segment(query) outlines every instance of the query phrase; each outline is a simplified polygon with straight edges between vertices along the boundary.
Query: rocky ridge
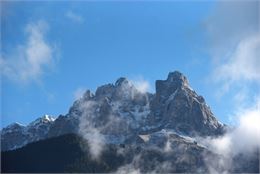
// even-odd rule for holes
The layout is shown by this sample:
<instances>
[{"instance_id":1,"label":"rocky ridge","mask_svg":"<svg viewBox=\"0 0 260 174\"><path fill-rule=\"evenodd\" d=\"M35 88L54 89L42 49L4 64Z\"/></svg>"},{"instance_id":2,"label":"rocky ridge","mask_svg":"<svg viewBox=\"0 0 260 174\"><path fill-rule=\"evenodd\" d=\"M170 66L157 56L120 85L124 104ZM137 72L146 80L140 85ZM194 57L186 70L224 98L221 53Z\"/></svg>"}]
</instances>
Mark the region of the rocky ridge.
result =
<instances>
[{"instance_id":1,"label":"rocky ridge","mask_svg":"<svg viewBox=\"0 0 260 174\"><path fill-rule=\"evenodd\" d=\"M14 124L2 129L1 134L2 150L9 150L24 146L28 143L51 137L54 137L69 133L86 134L90 129L94 129L104 136L108 143L130 143L142 141L142 137L153 135L157 132L164 132L164 130L169 130L179 135L184 135L189 137L202 136L216 136L222 134L226 127L216 119L202 96L199 95L190 87L187 78L181 73L177 71L168 74L167 80L156 80L156 90L155 94L140 91L129 81L125 78L120 78L113 84L108 84L98 87L94 95L88 89L81 98L75 101L69 111L65 116L61 115L56 119L46 116L40 118L26 126Z\"/></svg>"}]
</instances>

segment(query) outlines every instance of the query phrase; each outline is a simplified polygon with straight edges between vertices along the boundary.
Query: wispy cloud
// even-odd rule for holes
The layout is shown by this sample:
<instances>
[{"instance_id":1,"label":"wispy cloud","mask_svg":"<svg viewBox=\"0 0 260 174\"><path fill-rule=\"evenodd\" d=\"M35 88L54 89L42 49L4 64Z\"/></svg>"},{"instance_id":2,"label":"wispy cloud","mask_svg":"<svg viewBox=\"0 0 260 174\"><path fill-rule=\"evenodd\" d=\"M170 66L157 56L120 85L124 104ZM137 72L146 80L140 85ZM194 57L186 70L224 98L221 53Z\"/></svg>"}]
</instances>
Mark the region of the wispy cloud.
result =
<instances>
[{"instance_id":1,"label":"wispy cloud","mask_svg":"<svg viewBox=\"0 0 260 174\"><path fill-rule=\"evenodd\" d=\"M231 85L239 81L254 81L258 83L260 82L260 67L259 69L260 61L260 33L256 33L255 35L249 36L244 39L240 41L235 49L230 55L230 56L227 61L222 63L217 66L214 72L214 77L217 77L215 78L219 83L219 81L223 82L226 86L225 90L228 90L230 86Z\"/></svg>"},{"instance_id":2,"label":"wispy cloud","mask_svg":"<svg viewBox=\"0 0 260 174\"><path fill-rule=\"evenodd\" d=\"M101 133L101 128L96 126L95 126L94 122L93 113L94 113L96 108L97 102L91 101L87 101L82 103L81 102L80 108L79 108L82 113L79 124L79 132L87 141L88 139L89 148L91 154L94 159L99 159L101 153L102 153L104 146L104 137Z\"/></svg>"},{"instance_id":3,"label":"wispy cloud","mask_svg":"<svg viewBox=\"0 0 260 174\"><path fill-rule=\"evenodd\" d=\"M12 80L19 82L26 83L32 81L39 81L42 75L55 64L55 57L56 51L55 45L48 43L45 37L49 27L48 23L44 21L40 20L33 23L27 24L25 28L25 34L28 36L24 44L16 46L12 53L1 53L0 61L1 73L2 74Z\"/></svg>"},{"instance_id":4,"label":"wispy cloud","mask_svg":"<svg viewBox=\"0 0 260 174\"><path fill-rule=\"evenodd\" d=\"M260 1L220 1L212 13L206 21L205 26L209 42L208 50L212 58L212 64L213 66L211 76L212 80L216 86L216 97L221 98L228 94L234 104L234 107L239 107L242 105L248 105L253 103L252 99L259 95L257 91L252 92L252 86L260 86L260 71L259 67L260 63L260 8Z\"/></svg>"},{"instance_id":5,"label":"wispy cloud","mask_svg":"<svg viewBox=\"0 0 260 174\"><path fill-rule=\"evenodd\" d=\"M80 15L75 13L76 12L69 11L64 15L69 19L73 21L73 22L82 23L84 22L84 18Z\"/></svg>"},{"instance_id":6,"label":"wispy cloud","mask_svg":"<svg viewBox=\"0 0 260 174\"><path fill-rule=\"evenodd\" d=\"M81 98L86 91L86 88L84 88L80 87L76 89L73 93L74 100L77 100Z\"/></svg>"},{"instance_id":7,"label":"wispy cloud","mask_svg":"<svg viewBox=\"0 0 260 174\"><path fill-rule=\"evenodd\" d=\"M214 62L213 75L213 79L218 83L222 84L223 93L224 92L228 91L230 86L237 82L246 81L260 81L260 71L258 67L260 60L259 58L260 54L260 31L259 33L260 25L260 5L259 1L220 1L215 10L208 19L206 23L206 26L208 37L210 44L209 49Z\"/></svg>"},{"instance_id":8,"label":"wispy cloud","mask_svg":"<svg viewBox=\"0 0 260 174\"><path fill-rule=\"evenodd\" d=\"M147 112L149 108L148 96L146 92L149 86L148 82L144 80L132 81L128 81L126 80L119 85L113 86L110 84L102 86L97 89L95 98L81 97L85 91L82 87L75 91L75 97L78 98L77 105L81 114L79 117L79 132L88 142L91 154L94 159L99 159L99 158L103 151L106 143L110 142L119 143L123 141L131 136L131 130L135 130L140 126L142 122L149 112ZM145 106L142 106L143 112L138 109L138 113L134 108L136 107L129 105L124 101L131 100L136 101L136 99L140 99ZM114 101L105 95L108 92L113 95L112 97ZM139 87L136 88L132 85L137 83ZM130 107L135 107L131 110ZM113 89L114 92L109 91ZM111 89L108 91L105 90ZM100 95L101 93L103 97Z\"/></svg>"},{"instance_id":9,"label":"wispy cloud","mask_svg":"<svg viewBox=\"0 0 260 174\"><path fill-rule=\"evenodd\" d=\"M212 140L211 143L213 146L216 152L226 156L232 155L240 153L247 153L255 149L260 146L260 126L259 128L260 122L260 104L258 100L258 103L254 106L250 108L237 112L235 117L238 118L238 122L236 127L231 131L226 134L222 137L217 138Z\"/></svg>"},{"instance_id":10,"label":"wispy cloud","mask_svg":"<svg viewBox=\"0 0 260 174\"><path fill-rule=\"evenodd\" d=\"M238 155L245 154L255 153L255 150L260 147L260 143L259 139L260 135L260 131L259 127L260 121L259 92L252 86L260 86L260 71L259 67L260 63L260 21L260 5L259 1L220 1L213 14L208 19L206 25L209 42L209 50L212 58L213 66L211 77L217 87L216 93L218 97L224 97L227 93L233 104L232 113L230 113L230 118L234 124L235 127L230 130L223 136L206 140L209 147L215 152L221 155L218 160L207 160L212 173L216 173L220 167L221 169L226 172L231 170L234 165L233 161Z\"/></svg>"},{"instance_id":11,"label":"wispy cloud","mask_svg":"<svg viewBox=\"0 0 260 174\"><path fill-rule=\"evenodd\" d=\"M204 141L205 145L209 147L213 152L219 154L220 158L216 160L209 160L211 159L206 160L208 163L210 169L217 172L219 167L224 171L228 171L233 168L236 162L232 160L234 160L237 156L242 155L252 156L259 150L260 146L260 126L259 128L260 122L260 98L258 98L255 106L245 109L240 109L233 118L237 118L237 123L236 127L229 131L224 135L220 137L214 138L204 139L202 142ZM211 173L217 173L213 172Z\"/></svg>"},{"instance_id":12,"label":"wispy cloud","mask_svg":"<svg viewBox=\"0 0 260 174\"><path fill-rule=\"evenodd\" d=\"M138 91L142 93L149 92L151 90L151 86L149 82L148 81L143 79L143 78L140 77L135 79L130 80L130 81L135 87Z\"/></svg>"},{"instance_id":13,"label":"wispy cloud","mask_svg":"<svg viewBox=\"0 0 260 174\"><path fill-rule=\"evenodd\" d=\"M215 63L219 62L224 61L229 58L236 49L237 45L243 40L253 35L254 33L259 32L260 26L259 22L260 14L259 5L260 5L259 1L219 1L214 9L205 22L205 26L210 45L209 49Z\"/></svg>"}]
</instances>

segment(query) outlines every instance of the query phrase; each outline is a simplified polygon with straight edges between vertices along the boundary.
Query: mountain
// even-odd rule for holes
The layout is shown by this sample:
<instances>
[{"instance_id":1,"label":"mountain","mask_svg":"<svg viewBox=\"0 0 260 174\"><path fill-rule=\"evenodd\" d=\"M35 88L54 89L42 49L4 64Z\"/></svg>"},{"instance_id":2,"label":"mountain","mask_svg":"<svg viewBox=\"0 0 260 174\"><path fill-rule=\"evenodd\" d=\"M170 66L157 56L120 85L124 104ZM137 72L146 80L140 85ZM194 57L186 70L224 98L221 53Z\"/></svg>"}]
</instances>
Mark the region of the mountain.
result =
<instances>
[{"instance_id":1,"label":"mountain","mask_svg":"<svg viewBox=\"0 0 260 174\"><path fill-rule=\"evenodd\" d=\"M52 117L48 115L45 115L41 117L32 122L27 126L18 123L14 123L6 127L1 130L1 149L2 151L14 149L21 147L31 142L34 142L43 139L47 138L48 133L51 126L54 122L56 120Z\"/></svg>"},{"instance_id":2,"label":"mountain","mask_svg":"<svg viewBox=\"0 0 260 174\"><path fill-rule=\"evenodd\" d=\"M156 80L156 90L155 94L139 91L130 81L125 78L121 77L113 84L108 84L98 87L94 95L88 89L81 98L75 101L69 111L65 116L61 115L56 119L46 116L40 118L26 126L15 124L8 126L1 131L2 150L9 150L24 146L28 143L49 137L54 137L70 133L85 134L94 126L96 130L106 137L109 142L123 143L132 137L139 134L147 134L164 129L171 129L182 134L190 136L216 136L222 134L226 127L216 119L202 96L199 95L190 87L187 78L181 73L177 71L168 74L167 80Z\"/></svg>"},{"instance_id":3,"label":"mountain","mask_svg":"<svg viewBox=\"0 0 260 174\"><path fill-rule=\"evenodd\" d=\"M144 141L137 145L113 144L107 144L104 148L98 159L92 157L91 149L87 140L75 134L68 134L43 140L28 144L24 147L11 151L1 152L2 159L1 166L2 172L23 173L59 173L63 172L70 173L106 173L110 172L117 173L242 173L259 173L259 152L252 156L238 155L234 159L236 165L228 170L219 165L218 161L222 160L221 156L210 151L204 147L191 140L173 133L167 133L168 139L160 134L166 135L165 132L156 132L149 141Z\"/></svg>"},{"instance_id":4,"label":"mountain","mask_svg":"<svg viewBox=\"0 0 260 174\"><path fill-rule=\"evenodd\" d=\"M151 103L152 112L149 116L149 123L157 127L161 127L171 129L193 136L197 135L202 136L217 135L222 134L224 129L224 125L217 120L206 103L204 98L196 93L189 85L187 78L179 72L175 71L176 72L169 73L167 80L156 80L156 93Z\"/></svg>"},{"instance_id":5,"label":"mountain","mask_svg":"<svg viewBox=\"0 0 260 174\"><path fill-rule=\"evenodd\" d=\"M208 173L224 173L228 172L237 173L241 172L252 173L259 173L259 149L249 154L236 154L231 157L218 154L208 147L203 140L221 136L227 131L227 126L219 122L211 111L204 98L196 93L190 86L188 80L181 72L169 72L167 79L156 81L154 94L140 90L130 81L123 77L119 78L115 83L102 85L93 94L89 89L77 100L73 104L66 115L60 115L56 118L46 115L37 119L26 126L16 123L12 124L1 130L1 168L3 172L105 172L128 173L138 172L151 173L168 173L185 172Z\"/></svg>"},{"instance_id":6,"label":"mountain","mask_svg":"<svg viewBox=\"0 0 260 174\"><path fill-rule=\"evenodd\" d=\"M92 158L89 150L90 148L86 140L74 134L69 134L44 140L29 144L22 148L12 151L2 152L2 162L1 164L3 172L82 172L86 173L101 172L110 172L125 171L128 173L126 168L139 169L143 172L150 172L154 171L161 172L189 172L196 171L207 172L206 165L203 159L203 153L207 153L208 155L213 157L213 155L203 147L198 146L193 142L187 141L183 138L177 136L172 138L174 150L172 153L166 150L157 148L147 145L145 147L145 142L137 146L129 146L110 144L104 147L103 153L98 160ZM26 160L23 159L26 155ZM167 164L169 166L162 166Z\"/></svg>"}]
</instances>

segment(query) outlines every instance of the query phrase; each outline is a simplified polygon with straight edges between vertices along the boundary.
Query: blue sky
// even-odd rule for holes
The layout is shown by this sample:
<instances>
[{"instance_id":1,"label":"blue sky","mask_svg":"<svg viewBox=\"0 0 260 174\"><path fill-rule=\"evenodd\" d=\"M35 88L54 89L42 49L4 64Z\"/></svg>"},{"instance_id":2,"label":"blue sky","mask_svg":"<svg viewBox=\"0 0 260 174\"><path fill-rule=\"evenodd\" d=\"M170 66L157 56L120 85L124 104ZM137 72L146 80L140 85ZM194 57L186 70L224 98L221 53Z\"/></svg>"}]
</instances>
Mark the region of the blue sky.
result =
<instances>
[{"instance_id":1,"label":"blue sky","mask_svg":"<svg viewBox=\"0 0 260 174\"><path fill-rule=\"evenodd\" d=\"M165 79L170 71L179 70L187 76L193 89L199 94L203 95L213 112L221 122L231 124L231 116L241 108L251 106L259 97L260 68L259 51L259 1L240 2L230 1L203 1L127 2L120 1L108 2L93 2L81 1L75 2L47 1L43 2L21 1L14 2L1 1L1 55L0 59L1 77L1 117L2 127L14 122L18 122L26 124L44 114L55 115L66 114L75 99L75 93L89 88L94 93L96 88L103 84L115 82L117 78L123 76L136 81L140 80L149 82L150 86L149 91L154 93L154 82L158 79Z\"/></svg>"}]
</instances>

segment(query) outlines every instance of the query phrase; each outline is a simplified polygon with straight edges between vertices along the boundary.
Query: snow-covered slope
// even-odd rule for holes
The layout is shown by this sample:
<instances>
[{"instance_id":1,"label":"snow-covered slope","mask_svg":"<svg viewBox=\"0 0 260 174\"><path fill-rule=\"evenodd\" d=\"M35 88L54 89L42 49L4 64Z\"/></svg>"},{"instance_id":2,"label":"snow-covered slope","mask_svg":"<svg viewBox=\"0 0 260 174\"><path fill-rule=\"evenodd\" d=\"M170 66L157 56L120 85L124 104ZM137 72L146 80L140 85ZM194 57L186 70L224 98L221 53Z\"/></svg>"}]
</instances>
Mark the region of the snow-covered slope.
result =
<instances>
[{"instance_id":1,"label":"snow-covered slope","mask_svg":"<svg viewBox=\"0 0 260 174\"><path fill-rule=\"evenodd\" d=\"M32 122L28 125L27 126L17 123L12 124L2 129L1 134L1 150L9 150L18 148L23 146L31 142L37 141L43 139L47 137L50 126L52 125L55 120L54 118L48 115L45 115L41 117Z\"/></svg>"}]
</instances>

